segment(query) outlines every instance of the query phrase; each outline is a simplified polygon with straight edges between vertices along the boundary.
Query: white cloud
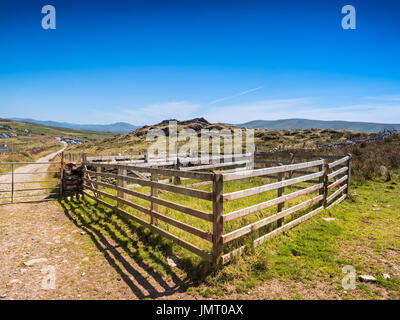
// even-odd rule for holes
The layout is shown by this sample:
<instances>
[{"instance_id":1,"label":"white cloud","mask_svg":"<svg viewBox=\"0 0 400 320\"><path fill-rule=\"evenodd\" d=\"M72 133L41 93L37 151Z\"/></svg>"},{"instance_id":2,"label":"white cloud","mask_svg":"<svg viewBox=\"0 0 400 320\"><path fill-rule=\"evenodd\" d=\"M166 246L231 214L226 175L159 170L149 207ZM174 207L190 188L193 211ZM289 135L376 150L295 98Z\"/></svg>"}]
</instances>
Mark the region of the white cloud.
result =
<instances>
[{"instance_id":1,"label":"white cloud","mask_svg":"<svg viewBox=\"0 0 400 320\"><path fill-rule=\"evenodd\" d=\"M317 120L333 120L356 121L373 122L396 123L400 123L400 104L386 103L354 104L324 107L314 98L298 98L294 99L268 100L254 102L245 104L232 105L214 108L205 115L205 118L213 122L238 123L242 123L254 120L273 120L293 118L301 118Z\"/></svg>"},{"instance_id":2,"label":"white cloud","mask_svg":"<svg viewBox=\"0 0 400 320\"><path fill-rule=\"evenodd\" d=\"M396 94L388 94L386 95L374 96L370 96L364 97L364 99L371 100L381 101L390 102L400 102L400 95Z\"/></svg>"},{"instance_id":3,"label":"white cloud","mask_svg":"<svg viewBox=\"0 0 400 320\"><path fill-rule=\"evenodd\" d=\"M247 121L260 119L263 120L273 120L286 118L303 117L307 117L303 114L299 113L301 109L305 110L309 106L314 104L314 98L295 98L293 99L281 99L257 101L245 104L229 105L221 107L215 107L208 111L208 113L204 116L211 121L216 122L242 123Z\"/></svg>"},{"instance_id":4,"label":"white cloud","mask_svg":"<svg viewBox=\"0 0 400 320\"><path fill-rule=\"evenodd\" d=\"M249 93L257 91L263 88L261 85L260 87L258 87L241 92L240 93L225 97L214 100L208 103L209 105L217 103L231 99L248 94Z\"/></svg>"}]
</instances>

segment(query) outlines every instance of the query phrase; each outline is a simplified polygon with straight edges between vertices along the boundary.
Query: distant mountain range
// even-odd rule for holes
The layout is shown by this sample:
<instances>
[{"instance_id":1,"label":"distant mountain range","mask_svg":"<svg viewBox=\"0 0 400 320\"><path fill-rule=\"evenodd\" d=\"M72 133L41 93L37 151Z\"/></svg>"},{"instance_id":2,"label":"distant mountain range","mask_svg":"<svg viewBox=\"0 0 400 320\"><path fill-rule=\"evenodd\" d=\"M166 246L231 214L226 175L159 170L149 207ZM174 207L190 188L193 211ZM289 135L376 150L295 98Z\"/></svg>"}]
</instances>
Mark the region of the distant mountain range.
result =
<instances>
[{"instance_id":1,"label":"distant mountain range","mask_svg":"<svg viewBox=\"0 0 400 320\"><path fill-rule=\"evenodd\" d=\"M256 120L240 124L226 124L228 125L258 129L283 130L306 129L316 128L321 129L326 129L345 130L361 132L379 132L385 129L393 129L400 130L400 124L391 124L364 122L340 121L329 121L302 119L283 119L281 120ZM17 118L10 118L12 120L37 124L60 128L65 128L81 130L86 130L108 132L120 134L124 134L132 132L142 127L143 126L137 126L124 122L119 122L111 124L77 124L64 122L48 121L44 121L31 119Z\"/></svg>"},{"instance_id":2,"label":"distant mountain range","mask_svg":"<svg viewBox=\"0 0 400 320\"><path fill-rule=\"evenodd\" d=\"M47 126L62 128L67 128L72 129L83 130L100 131L105 132L118 133L122 134L131 132L141 127L142 126L135 126L128 123L122 122L117 122L117 123L102 125L104 124L77 124L64 122L48 121L44 121L31 119L19 118L10 118L16 121L32 123Z\"/></svg>"},{"instance_id":3,"label":"distant mountain range","mask_svg":"<svg viewBox=\"0 0 400 320\"><path fill-rule=\"evenodd\" d=\"M262 129L280 130L301 129L312 129L310 128L326 129L345 130L363 132L379 132L385 129L393 129L400 130L400 124L388 124L378 123L362 122L340 121L324 121L320 120L298 119L284 119L280 120L256 120L240 124L236 124L234 125L247 128Z\"/></svg>"}]
</instances>

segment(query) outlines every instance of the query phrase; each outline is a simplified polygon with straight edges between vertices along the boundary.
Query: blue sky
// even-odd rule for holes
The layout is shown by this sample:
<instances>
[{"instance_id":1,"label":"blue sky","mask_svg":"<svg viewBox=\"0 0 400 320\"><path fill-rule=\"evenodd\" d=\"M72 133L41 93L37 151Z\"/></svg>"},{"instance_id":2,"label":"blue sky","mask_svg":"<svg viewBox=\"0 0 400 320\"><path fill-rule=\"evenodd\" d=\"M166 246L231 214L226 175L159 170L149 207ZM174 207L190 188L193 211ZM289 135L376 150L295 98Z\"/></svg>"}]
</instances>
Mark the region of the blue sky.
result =
<instances>
[{"instance_id":1,"label":"blue sky","mask_svg":"<svg viewBox=\"0 0 400 320\"><path fill-rule=\"evenodd\" d=\"M44 1L0 0L0 117L28 117L43 120L65 121L79 123L106 123L124 121L139 125L150 124L169 118L185 119L202 116L211 121L238 123L258 119L304 118L326 120L345 120L400 123L400 3L396 1L335 1L288 1L209 1L205 0L169 1L102 1L48 0ZM343 30L341 26L341 7L350 3L356 8L357 30ZM56 9L56 30L41 29L41 7L51 3Z\"/></svg>"}]
</instances>

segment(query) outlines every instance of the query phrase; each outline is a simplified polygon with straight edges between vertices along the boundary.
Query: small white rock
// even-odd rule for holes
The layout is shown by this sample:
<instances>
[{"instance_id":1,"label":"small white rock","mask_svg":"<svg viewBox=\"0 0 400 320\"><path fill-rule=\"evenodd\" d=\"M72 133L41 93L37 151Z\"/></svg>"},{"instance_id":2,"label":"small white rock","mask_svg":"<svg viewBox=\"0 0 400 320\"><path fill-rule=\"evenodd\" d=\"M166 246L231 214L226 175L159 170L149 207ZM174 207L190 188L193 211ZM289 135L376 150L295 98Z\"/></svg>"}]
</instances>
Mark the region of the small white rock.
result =
<instances>
[{"instance_id":1,"label":"small white rock","mask_svg":"<svg viewBox=\"0 0 400 320\"><path fill-rule=\"evenodd\" d=\"M336 220L336 218L324 218L322 219L328 222Z\"/></svg>"},{"instance_id":2,"label":"small white rock","mask_svg":"<svg viewBox=\"0 0 400 320\"><path fill-rule=\"evenodd\" d=\"M17 279L13 279L9 281L9 285L12 285L17 283L21 283L21 280Z\"/></svg>"},{"instance_id":3,"label":"small white rock","mask_svg":"<svg viewBox=\"0 0 400 320\"><path fill-rule=\"evenodd\" d=\"M87 273L83 272L81 274L82 277L86 275L85 274Z\"/></svg>"},{"instance_id":4,"label":"small white rock","mask_svg":"<svg viewBox=\"0 0 400 320\"><path fill-rule=\"evenodd\" d=\"M81 231L80 233L81 235L85 235L87 233L85 231Z\"/></svg>"},{"instance_id":5,"label":"small white rock","mask_svg":"<svg viewBox=\"0 0 400 320\"><path fill-rule=\"evenodd\" d=\"M0 298L6 298L7 296L7 294L2 294L1 296L0 294Z\"/></svg>"},{"instance_id":6,"label":"small white rock","mask_svg":"<svg viewBox=\"0 0 400 320\"><path fill-rule=\"evenodd\" d=\"M390 275L385 273L382 273L382 275L385 280L389 280L390 279Z\"/></svg>"},{"instance_id":7,"label":"small white rock","mask_svg":"<svg viewBox=\"0 0 400 320\"><path fill-rule=\"evenodd\" d=\"M167 258L167 262L169 266L176 267L178 262L178 259L174 256L170 255L172 256L168 256Z\"/></svg>"},{"instance_id":8,"label":"small white rock","mask_svg":"<svg viewBox=\"0 0 400 320\"><path fill-rule=\"evenodd\" d=\"M375 283L376 282L376 278L370 275L360 275L359 278L360 281L363 282Z\"/></svg>"},{"instance_id":9,"label":"small white rock","mask_svg":"<svg viewBox=\"0 0 400 320\"><path fill-rule=\"evenodd\" d=\"M81 261L84 262L89 261L89 259L90 258L86 257Z\"/></svg>"},{"instance_id":10,"label":"small white rock","mask_svg":"<svg viewBox=\"0 0 400 320\"><path fill-rule=\"evenodd\" d=\"M26 266L30 266L34 264L39 263L46 262L47 260L47 258L40 258L36 259L33 259L26 262L24 262L25 267Z\"/></svg>"}]
</instances>

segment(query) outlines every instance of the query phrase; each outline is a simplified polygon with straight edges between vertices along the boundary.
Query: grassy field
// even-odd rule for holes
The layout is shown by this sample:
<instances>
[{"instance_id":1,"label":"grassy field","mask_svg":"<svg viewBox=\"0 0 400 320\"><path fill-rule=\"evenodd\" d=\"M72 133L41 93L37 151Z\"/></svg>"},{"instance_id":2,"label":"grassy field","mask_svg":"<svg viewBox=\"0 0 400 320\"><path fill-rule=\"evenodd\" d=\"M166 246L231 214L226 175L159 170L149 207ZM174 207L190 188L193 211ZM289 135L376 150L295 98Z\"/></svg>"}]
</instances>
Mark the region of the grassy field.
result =
<instances>
[{"instance_id":1,"label":"grassy field","mask_svg":"<svg viewBox=\"0 0 400 320\"><path fill-rule=\"evenodd\" d=\"M163 277L171 277L177 272L190 279L185 290L194 296L198 295L219 298L243 294L262 299L262 288L271 280L293 285L293 289L287 298L312 298L312 291L318 291L325 298L341 298L345 299L362 298L400 298L400 270L398 266L400 255L400 229L399 214L395 208L400 207L399 190L399 181L371 181L367 183L354 185L351 191L355 196L329 211L325 211L310 220L254 249L249 248L247 253L223 268L212 273L207 273L201 261L180 247L143 227L116 214L110 214L111 210L89 200L66 199L60 204L84 225L103 232L124 248L128 255L144 261ZM346 265L353 265L359 274L369 274L377 277L377 284L356 283L356 290L342 290L341 279L345 276L341 269ZM172 254L180 258L179 268L171 268L166 261L166 257ZM383 272L391 275L391 280L385 280L382 276ZM327 222L321 218L330 216L337 220Z\"/></svg>"}]
</instances>

